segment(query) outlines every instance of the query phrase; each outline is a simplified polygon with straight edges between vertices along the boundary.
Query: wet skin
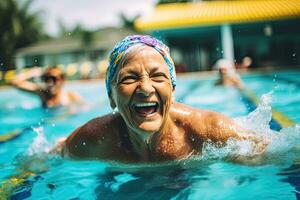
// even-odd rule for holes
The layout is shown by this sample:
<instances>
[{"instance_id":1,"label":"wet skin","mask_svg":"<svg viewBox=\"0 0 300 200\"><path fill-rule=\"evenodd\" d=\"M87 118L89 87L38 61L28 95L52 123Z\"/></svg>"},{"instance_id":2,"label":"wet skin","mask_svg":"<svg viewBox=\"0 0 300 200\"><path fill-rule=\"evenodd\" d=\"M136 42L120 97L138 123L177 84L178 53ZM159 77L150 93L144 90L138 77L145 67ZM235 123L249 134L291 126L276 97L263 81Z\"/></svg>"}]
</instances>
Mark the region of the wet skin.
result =
<instances>
[{"instance_id":1,"label":"wet skin","mask_svg":"<svg viewBox=\"0 0 300 200\"><path fill-rule=\"evenodd\" d=\"M112 81L112 90L110 96L110 103L113 108L117 107L119 111L115 114L110 114L92 120L75 130L66 140L62 148L62 154L67 155L73 158L84 159L91 159L112 160L126 162L139 162L164 161L184 158L193 155L201 153L202 144L209 139L214 142L224 142L230 137L234 137L238 138L237 129L232 120L218 113L210 111L198 109L176 102L173 98L174 89L172 87L168 67L163 58L155 49L147 46L142 46L129 53L119 67Z\"/></svg>"},{"instance_id":2,"label":"wet skin","mask_svg":"<svg viewBox=\"0 0 300 200\"><path fill-rule=\"evenodd\" d=\"M216 85L231 86L235 87L239 89L244 89L244 84L237 73L233 73L233 74L228 72L228 69L224 68L220 68L222 69L219 69L219 78L216 83Z\"/></svg>"}]
</instances>

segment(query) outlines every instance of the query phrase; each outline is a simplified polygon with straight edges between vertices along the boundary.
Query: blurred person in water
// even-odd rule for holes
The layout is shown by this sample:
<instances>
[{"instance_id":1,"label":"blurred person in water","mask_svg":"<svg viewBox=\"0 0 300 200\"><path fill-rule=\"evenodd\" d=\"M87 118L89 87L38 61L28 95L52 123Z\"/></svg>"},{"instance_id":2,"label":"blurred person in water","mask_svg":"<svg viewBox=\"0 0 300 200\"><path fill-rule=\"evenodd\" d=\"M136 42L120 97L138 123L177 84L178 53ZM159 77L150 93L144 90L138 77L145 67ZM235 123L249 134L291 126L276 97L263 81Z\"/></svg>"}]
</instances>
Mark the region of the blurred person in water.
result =
<instances>
[{"instance_id":1,"label":"blurred person in water","mask_svg":"<svg viewBox=\"0 0 300 200\"><path fill-rule=\"evenodd\" d=\"M215 69L219 71L219 77L215 84L216 85L231 86L236 87L240 89L242 89L244 88L244 84L240 78L239 74L237 73L234 65L231 61L224 59L219 59L214 66Z\"/></svg>"},{"instance_id":2,"label":"blurred person in water","mask_svg":"<svg viewBox=\"0 0 300 200\"><path fill-rule=\"evenodd\" d=\"M114 112L94 119L76 129L66 140L62 140L54 151L64 156L77 159L95 159L128 162L154 162L181 159L200 154L204 143L208 141L218 144L224 144L229 138L242 139L249 136L238 134L241 132L233 120L219 113L202 109L194 108L175 101L174 96L176 85L176 78L174 65L169 53L168 47L158 40L150 36L144 35L133 35L125 38L115 46L110 55L108 68L106 74L106 87L111 106Z\"/></svg>"},{"instance_id":3,"label":"blurred person in water","mask_svg":"<svg viewBox=\"0 0 300 200\"><path fill-rule=\"evenodd\" d=\"M71 104L78 103L82 103L82 99L79 95L74 92L68 92L63 90L63 86L65 81L65 77L63 72L60 68L56 67L50 67L43 71L43 69L39 67L35 67L31 69L22 73L18 74L12 82L11 82L14 87L23 91L38 95L41 100L43 107L49 108L61 106L67 106ZM41 78L41 83L35 83L30 80L34 78Z\"/></svg>"},{"instance_id":4,"label":"blurred person in water","mask_svg":"<svg viewBox=\"0 0 300 200\"><path fill-rule=\"evenodd\" d=\"M240 61L242 62L236 63L236 68L239 69L243 70L247 70L252 66L253 60L252 61L251 57L247 56L245 57Z\"/></svg>"}]
</instances>

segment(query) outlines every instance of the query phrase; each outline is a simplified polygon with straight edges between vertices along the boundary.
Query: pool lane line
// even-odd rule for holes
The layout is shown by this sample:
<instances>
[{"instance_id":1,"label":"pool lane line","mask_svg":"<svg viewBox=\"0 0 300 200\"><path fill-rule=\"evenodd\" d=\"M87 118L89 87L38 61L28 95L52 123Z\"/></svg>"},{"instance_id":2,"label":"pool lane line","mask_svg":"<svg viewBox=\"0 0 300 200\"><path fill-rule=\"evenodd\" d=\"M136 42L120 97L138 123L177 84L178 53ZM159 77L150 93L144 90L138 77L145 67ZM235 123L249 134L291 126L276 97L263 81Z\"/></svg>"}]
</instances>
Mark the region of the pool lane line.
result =
<instances>
[{"instance_id":1,"label":"pool lane line","mask_svg":"<svg viewBox=\"0 0 300 200\"><path fill-rule=\"evenodd\" d=\"M20 128L16 128L18 129L15 129L4 134L1 134L0 137L0 144L16 138L21 135L24 130L25 132L26 127L25 129Z\"/></svg>"},{"instance_id":2,"label":"pool lane line","mask_svg":"<svg viewBox=\"0 0 300 200\"><path fill-rule=\"evenodd\" d=\"M10 199L15 189L16 189L26 182L29 178L36 176L36 174L32 172L23 172L23 173L11 176L10 178L2 182L0 186L0 200L5 200Z\"/></svg>"},{"instance_id":3,"label":"pool lane line","mask_svg":"<svg viewBox=\"0 0 300 200\"><path fill-rule=\"evenodd\" d=\"M270 122L270 125L271 129L279 131L281 128L295 125L296 123L288 117L283 114L275 109L272 109L272 118ZM251 111L255 110L259 103L260 102L257 96L252 91L248 89L243 89L245 90L240 90L241 95L244 103L245 103L247 108L250 107L249 111L251 112ZM182 93L178 99L182 100L183 101L193 92L190 92L194 90L199 86L199 82L197 81L192 82L183 94Z\"/></svg>"},{"instance_id":4,"label":"pool lane line","mask_svg":"<svg viewBox=\"0 0 300 200\"><path fill-rule=\"evenodd\" d=\"M40 179L42 177L37 173L36 173L28 171L24 171L24 172L10 176L11 177L5 180L0 183L0 200L6 200L11 198L15 199L24 199L31 196L31 193L30 193L34 183ZM48 120L42 122L45 123L54 122L59 119L64 119L69 116L80 114L80 112L76 113L65 113L67 114L57 116L53 118L48 118ZM14 194L13 194L15 190L19 188L27 182L29 178L35 178L35 180L31 181L28 186L25 187L29 189L31 190L22 191L20 193ZM23 130L27 129L28 128L24 128Z\"/></svg>"},{"instance_id":5,"label":"pool lane line","mask_svg":"<svg viewBox=\"0 0 300 200\"><path fill-rule=\"evenodd\" d=\"M270 127L271 129L279 131L281 128L286 127L292 126L296 124L294 121L279 111L275 110L277 109L272 108L272 118L270 122ZM259 103L259 99L255 94L255 93L248 89L243 89L245 90L240 90L241 95L244 103L245 103L247 108L249 107L250 108L250 112L254 110L255 110ZM197 81L193 81L195 82L191 83L184 93L180 95L179 100L184 101L192 92L194 90L198 87L199 87L199 82ZM296 84L300 85L299 83L294 83ZM271 76L268 77L271 78Z\"/></svg>"},{"instance_id":6,"label":"pool lane line","mask_svg":"<svg viewBox=\"0 0 300 200\"><path fill-rule=\"evenodd\" d=\"M284 127L287 127L295 125L296 123L291 119L279 111L275 110L277 109L272 108L272 118L270 124L271 128L274 130L279 130ZM250 112L254 110L258 105L260 101L259 100L257 96L252 91L248 89L243 89L245 90L240 90L242 98L242 99L246 105Z\"/></svg>"},{"instance_id":7,"label":"pool lane line","mask_svg":"<svg viewBox=\"0 0 300 200\"><path fill-rule=\"evenodd\" d=\"M278 119L285 127L294 125L297 123L295 122L284 115L280 112L275 109L274 108L274 112L273 114L275 119ZM266 76L270 79L277 81L275 80L277 80L285 82L291 84L293 84L300 88L300 82L295 81L290 79L277 76L276 77L270 75Z\"/></svg>"},{"instance_id":8,"label":"pool lane line","mask_svg":"<svg viewBox=\"0 0 300 200\"><path fill-rule=\"evenodd\" d=\"M74 114L67 113L62 115L61 115L50 118L47 118L41 122L39 122L33 125L29 125L28 127L21 128L17 128L11 131L9 131L3 134L0 134L0 146L3 143L8 142L14 139L16 139L24 133L28 129L30 129L30 127L36 126L49 123L53 123L59 120L62 120L67 118L68 117L73 115Z\"/></svg>"},{"instance_id":9,"label":"pool lane line","mask_svg":"<svg viewBox=\"0 0 300 200\"><path fill-rule=\"evenodd\" d=\"M14 175L13 175L6 180L0 183L0 200L4 200L12 198L14 196L14 191L19 188L27 182L28 182L28 179L34 177L38 177L39 175L35 173L28 171L24 171L24 172ZM11 131L7 134L3 135L3 137L0 137L0 144L6 142L10 141L17 138L18 136L22 135L23 132L27 132L25 130L30 128L27 127L23 129L19 128L13 131ZM22 199L27 198L31 190L32 186L35 181L31 182L26 188L31 189L29 190L23 191L15 195L20 196L20 198L15 197L17 198L15 199ZM52 118L48 118L48 120L44 120L42 124L49 123L54 122L60 119L64 119L67 117L73 115L71 114L65 114ZM41 125L41 124L31 125L32 128L32 126Z\"/></svg>"},{"instance_id":10,"label":"pool lane line","mask_svg":"<svg viewBox=\"0 0 300 200\"><path fill-rule=\"evenodd\" d=\"M65 112L64 114L55 116L53 117L44 119L39 122L35 123L37 124L28 125L27 127L21 128L17 128L13 130L7 132L3 134L0 134L0 145L3 143L10 141L17 138L23 134L28 129L29 129L34 126L39 126L43 124L47 124L56 122L60 120L63 120L71 116L74 116L78 114L83 113L79 111L74 113L70 112ZM89 110L93 108L95 106L91 106ZM87 112L86 110L85 112Z\"/></svg>"}]
</instances>

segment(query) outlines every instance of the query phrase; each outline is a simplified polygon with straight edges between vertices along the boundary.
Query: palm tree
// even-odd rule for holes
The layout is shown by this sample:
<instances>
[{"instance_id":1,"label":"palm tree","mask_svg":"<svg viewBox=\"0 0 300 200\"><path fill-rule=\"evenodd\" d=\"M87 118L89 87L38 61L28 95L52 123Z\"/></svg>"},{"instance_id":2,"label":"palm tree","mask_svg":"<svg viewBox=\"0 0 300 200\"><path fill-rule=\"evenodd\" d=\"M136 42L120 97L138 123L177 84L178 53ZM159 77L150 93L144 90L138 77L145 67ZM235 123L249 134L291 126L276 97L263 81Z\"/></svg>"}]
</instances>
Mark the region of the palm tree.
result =
<instances>
[{"instance_id":1,"label":"palm tree","mask_svg":"<svg viewBox=\"0 0 300 200\"><path fill-rule=\"evenodd\" d=\"M17 49L28 45L32 43L37 41L42 38L43 34L42 24L39 17L40 13L38 12L30 13L29 10L32 1L28 0L24 2L23 0L21 5L19 1L19 3L15 0L7 0L3 1L0 1L0 63L1 71L5 71L9 69L13 69L15 67L14 62L14 57Z\"/></svg>"},{"instance_id":2,"label":"palm tree","mask_svg":"<svg viewBox=\"0 0 300 200\"><path fill-rule=\"evenodd\" d=\"M135 31L134 22L139 16L139 15L136 16L132 18L128 18L124 13L120 13L119 16L121 20L123 28L129 28L127 29Z\"/></svg>"}]
</instances>

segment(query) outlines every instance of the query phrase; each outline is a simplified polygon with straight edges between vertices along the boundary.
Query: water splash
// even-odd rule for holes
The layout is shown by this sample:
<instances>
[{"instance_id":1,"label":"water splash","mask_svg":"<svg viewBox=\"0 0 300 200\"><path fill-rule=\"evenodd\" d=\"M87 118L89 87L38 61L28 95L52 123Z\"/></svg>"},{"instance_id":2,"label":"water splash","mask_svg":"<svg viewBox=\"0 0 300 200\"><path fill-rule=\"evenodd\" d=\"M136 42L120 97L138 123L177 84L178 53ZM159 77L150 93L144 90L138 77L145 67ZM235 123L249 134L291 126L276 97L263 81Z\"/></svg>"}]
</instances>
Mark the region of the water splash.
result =
<instances>
[{"instance_id":1,"label":"water splash","mask_svg":"<svg viewBox=\"0 0 300 200\"><path fill-rule=\"evenodd\" d=\"M272 115L272 109L270 105L272 101L272 97L273 91L263 95L262 96L259 103L257 108L252 112L245 117L242 117L235 119L235 122L241 127L247 130L253 130L256 134L265 135L266 135L266 131L268 131L268 135L273 133L269 126L269 122L271 121Z\"/></svg>"},{"instance_id":2,"label":"water splash","mask_svg":"<svg viewBox=\"0 0 300 200\"><path fill-rule=\"evenodd\" d=\"M272 117L272 109L270 105L272 101L272 96L273 92L262 95L257 108L247 116L236 118L235 121L238 125L244 129L249 131L253 137L249 137L249 139L245 140L230 139L224 144L217 144L207 141L209 142L204 143L201 156L196 156L195 160L207 161L211 160L220 159L247 160L257 162L257 164L261 163L261 159L265 162L282 162L294 160L300 157L300 125L298 124L292 127L283 128L280 132L270 129L269 124ZM32 144L27 151L28 157L34 157L43 162L49 162L45 159L49 159L49 155L45 155L50 151L51 147L44 134L43 126L33 127L34 131L37 135Z\"/></svg>"},{"instance_id":3,"label":"water splash","mask_svg":"<svg viewBox=\"0 0 300 200\"><path fill-rule=\"evenodd\" d=\"M290 162L300 158L300 124L282 129L278 132L270 129L269 123L272 118L272 109L270 105L272 101L272 96L273 92L270 92L261 96L260 102L257 108L247 116L236 118L235 121L241 128L248 131L250 136L245 140L229 139L225 145L215 144L209 141L204 144L200 160L223 159L231 159L253 164L267 163ZM246 133L239 133L242 135Z\"/></svg>"},{"instance_id":4,"label":"water splash","mask_svg":"<svg viewBox=\"0 0 300 200\"><path fill-rule=\"evenodd\" d=\"M29 172L33 173L38 174L48 171L49 167L52 166L56 166L61 164L62 163L62 159L60 157L49 154L49 153L52 147L53 148L46 138L44 132L43 126L34 126L36 127L32 127L32 129L37 135L34 139L32 143L25 153L26 154L21 154L16 157L14 161L14 165L16 166L17 170L17 171L24 172Z\"/></svg>"},{"instance_id":5,"label":"water splash","mask_svg":"<svg viewBox=\"0 0 300 200\"><path fill-rule=\"evenodd\" d=\"M40 126L36 127L32 127L33 131L37 134L37 137L35 137L33 142L29 148L28 149L27 154L30 156L35 154L44 153L48 153L50 151L51 147L51 146L47 140L44 133L43 126Z\"/></svg>"}]
</instances>

